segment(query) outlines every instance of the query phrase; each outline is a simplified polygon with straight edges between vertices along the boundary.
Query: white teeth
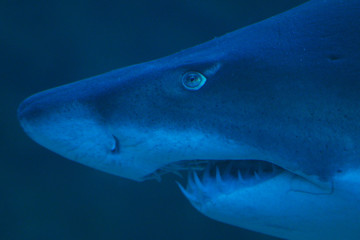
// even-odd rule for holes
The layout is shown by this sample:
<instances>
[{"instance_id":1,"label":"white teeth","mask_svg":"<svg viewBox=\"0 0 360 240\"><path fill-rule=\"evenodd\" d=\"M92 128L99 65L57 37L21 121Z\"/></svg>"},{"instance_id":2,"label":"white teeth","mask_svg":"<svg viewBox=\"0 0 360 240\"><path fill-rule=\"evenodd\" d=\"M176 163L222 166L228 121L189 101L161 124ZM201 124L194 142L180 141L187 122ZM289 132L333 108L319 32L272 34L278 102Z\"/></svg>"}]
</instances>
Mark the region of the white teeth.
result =
<instances>
[{"instance_id":1,"label":"white teeth","mask_svg":"<svg viewBox=\"0 0 360 240\"><path fill-rule=\"evenodd\" d=\"M223 163L217 164L213 162L209 162L206 166L202 165L202 173L197 172L196 169L189 169L188 178L188 182L186 190L181 184L177 183L182 193L192 202L198 202L201 200L208 199L209 195L216 193L229 193L240 188L250 186L261 182L276 175L281 172L281 169L275 165L264 165L260 163L251 163L248 165L241 163L230 163L226 165ZM198 177L200 173L202 176Z\"/></svg>"},{"instance_id":2,"label":"white teeth","mask_svg":"<svg viewBox=\"0 0 360 240\"><path fill-rule=\"evenodd\" d=\"M180 189L181 191L184 195L188 194L188 193L181 184L180 184L177 180L176 183Z\"/></svg>"},{"instance_id":3,"label":"white teeth","mask_svg":"<svg viewBox=\"0 0 360 240\"><path fill-rule=\"evenodd\" d=\"M190 201L194 201L195 199L195 197L188 191L178 182L175 183L179 186L179 187L181 191Z\"/></svg>"},{"instance_id":4,"label":"white teeth","mask_svg":"<svg viewBox=\"0 0 360 240\"><path fill-rule=\"evenodd\" d=\"M217 184L221 184L222 182L222 180L220 172L218 167L216 165L216 182Z\"/></svg>"},{"instance_id":5,"label":"white teeth","mask_svg":"<svg viewBox=\"0 0 360 240\"><path fill-rule=\"evenodd\" d=\"M200 180L196 172L193 172L195 184L197 185L197 187L201 188L199 189L204 189L204 185L203 184Z\"/></svg>"},{"instance_id":6,"label":"white teeth","mask_svg":"<svg viewBox=\"0 0 360 240\"><path fill-rule=\"evenodd\" d=\"M238 170L237 175L239 181L243 182L244 180L240 171L241 170Z\"/></svg>"}]
</instances>

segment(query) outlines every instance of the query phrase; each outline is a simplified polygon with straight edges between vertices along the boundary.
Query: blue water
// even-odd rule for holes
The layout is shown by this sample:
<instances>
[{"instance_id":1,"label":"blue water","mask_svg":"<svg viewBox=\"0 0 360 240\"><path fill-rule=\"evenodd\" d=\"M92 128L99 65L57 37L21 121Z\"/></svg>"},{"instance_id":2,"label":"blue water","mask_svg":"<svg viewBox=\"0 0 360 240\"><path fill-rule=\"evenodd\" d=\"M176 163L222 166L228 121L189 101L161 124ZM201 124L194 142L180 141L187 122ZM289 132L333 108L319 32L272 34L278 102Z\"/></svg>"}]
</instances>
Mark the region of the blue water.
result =
<instances>
[{"instance_id":1,"label":"blue water","mask_svg":"<svg viewBox=\"0 0 360 240\"><path fill-rule=\"evenodd\" d=\"M56 155L33 142L22 132L16 119L16 108L24 98L36 92L108 71L116 68L149 60L167 55L202 42L283 11L300 3L304 0L164 0L148 1L144 0L126 1L65 0L61 1L20 1L2 0L0 4L0 44L1 118L0 203L0 239L68 239L173 239L275 239L266 236L216 222L205 217L192 208L174 183L175 176L166 176L160 184L155 181L138 183L116 177L85 167Z\"/></svg>"}]
</instances>

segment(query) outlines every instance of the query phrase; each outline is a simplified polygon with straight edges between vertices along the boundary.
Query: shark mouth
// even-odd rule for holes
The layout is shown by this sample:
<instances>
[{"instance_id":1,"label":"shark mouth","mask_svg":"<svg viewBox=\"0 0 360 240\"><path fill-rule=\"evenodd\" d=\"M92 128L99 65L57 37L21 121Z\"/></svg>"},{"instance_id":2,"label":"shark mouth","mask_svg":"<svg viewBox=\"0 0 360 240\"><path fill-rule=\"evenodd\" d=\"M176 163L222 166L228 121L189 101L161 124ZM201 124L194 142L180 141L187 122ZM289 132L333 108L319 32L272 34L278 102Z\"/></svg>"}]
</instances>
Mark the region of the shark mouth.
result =
<instances>
[{"instance_id":1,"label":"shark mouth","mask_svg":"<svg viewBox=\"0 0 360 240\"><path fill-rule=\"evenodd\" d=\"M181 190L188 198L192 198L194 194L198 194L200 193L208 195L209 194L213 195L216 193L228 193L240 188L250 187L273 178L286 170L272 163L260 160L194 160L190 161L179 161L165 166L159 169L150 175L146 176L145 179L156 179L160 180L162 175L168 173L174 173L180 176L183 171L187 171L188 179L186 189L179 182L178 184Z\"/></svg>"}]
</instances>

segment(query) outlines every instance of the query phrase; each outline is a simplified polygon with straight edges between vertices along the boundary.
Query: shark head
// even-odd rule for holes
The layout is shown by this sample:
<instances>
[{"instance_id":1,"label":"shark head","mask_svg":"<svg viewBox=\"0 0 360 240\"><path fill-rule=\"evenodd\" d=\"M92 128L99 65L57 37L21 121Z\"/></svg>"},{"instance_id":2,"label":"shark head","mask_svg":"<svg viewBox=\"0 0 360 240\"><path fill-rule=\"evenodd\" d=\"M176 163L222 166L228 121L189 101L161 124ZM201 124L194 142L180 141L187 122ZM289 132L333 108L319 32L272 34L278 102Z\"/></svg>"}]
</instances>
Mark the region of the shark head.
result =
<instances>
[{"instance_id":1,"label":"shark head","mask_svg":"<svg viewBox=\"0 0 360 240\"><path fill-rule=\"evenodd\" d=\"M356 240L360 235L360 189L353 187L360 183L359 156L360 130L360 116L356 102L360 102L359 92L360 34L349 27L340 34L334 25L325 24L329 18L341 20L358 28L357 24L350 21L356 15L360 5L354 0L347 4L333 1L313 1L289 12L164 58L128 67L35 94L24 101L18 109L18 118L24 130L33 140L64 157L94 168L126 178L138 181L154 178L168 172L189 171L188 185L180 188L195 208L209 217L229 224L288 239L311 239L344 237ZM289 31L290 24L297 24L297 29ZM325 32L327 37L326 41L319 41ZM346 17L342 16L341 11L346 11ZM318 25L323 26L319 32Z\"/></svg>"}]
</instances>

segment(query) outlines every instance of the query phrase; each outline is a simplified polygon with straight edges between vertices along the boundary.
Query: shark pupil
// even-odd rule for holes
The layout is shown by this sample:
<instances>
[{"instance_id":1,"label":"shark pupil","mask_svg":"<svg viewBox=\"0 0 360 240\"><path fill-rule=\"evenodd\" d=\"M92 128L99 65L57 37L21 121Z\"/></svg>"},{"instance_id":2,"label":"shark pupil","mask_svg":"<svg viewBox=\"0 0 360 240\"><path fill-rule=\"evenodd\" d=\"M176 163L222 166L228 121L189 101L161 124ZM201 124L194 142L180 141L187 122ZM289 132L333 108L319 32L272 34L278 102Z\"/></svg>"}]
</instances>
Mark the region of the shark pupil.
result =
<instances>
[{"instance_id":1,"label":"shark pupil","mask_svg":"<svg viewBox=\"0 0 360 240\"><path fill-rule=\"evenodd\" d=\"M184 87L189 90L197 90L199 89L204 85L206 81L206 77L201 74L201 73L193 71L183 74L182 81Z\"/></svg>"}]
</instances>

